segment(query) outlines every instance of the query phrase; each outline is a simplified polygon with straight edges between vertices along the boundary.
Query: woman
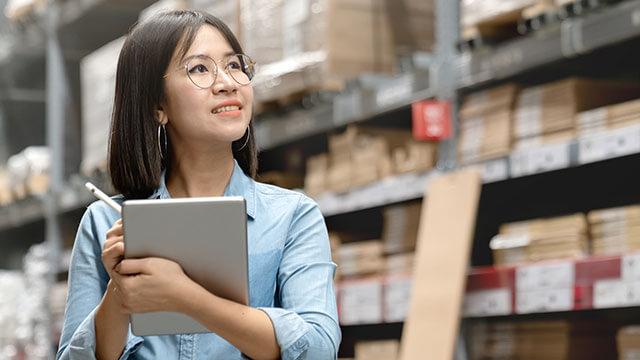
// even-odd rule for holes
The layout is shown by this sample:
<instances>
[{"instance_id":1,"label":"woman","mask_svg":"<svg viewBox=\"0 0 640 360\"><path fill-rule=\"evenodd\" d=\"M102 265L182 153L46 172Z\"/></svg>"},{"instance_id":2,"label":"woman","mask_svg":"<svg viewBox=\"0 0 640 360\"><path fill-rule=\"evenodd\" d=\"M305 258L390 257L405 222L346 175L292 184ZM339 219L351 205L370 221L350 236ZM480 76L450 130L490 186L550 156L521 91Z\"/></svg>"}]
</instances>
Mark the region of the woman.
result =
<instances>
[{"instance_id":1,"label":"woman","mask_svg":"<svg viewBox=\"0 0 640 360\"><path fill-rule=\"evenodd\" d=\"M82 218L74 246L69 276L69 292L64 325L57 359L97 358L102 359L241 359L335 359L341 338L332 281L336 266L331 260L326 226L317 205L304 195L253 181L258 160L251 125L253 93L250 83L254 64L243 52L237 40L225 24L215 17L197 11L175 11L158 15L132 28L119 57L109 154L110 173L113 184L122 194L114 199L157 198L207 196L244 196L247 207L250 295L250 306L234 303L210 293L187 277L177 263L161 258L122 259L124 251L122 224L117 213L100 201L90 205ZM128 319L130 313L172 311L187 314L207 327L212 333L143 337L131 335Z\"/></svg>"}]
</instances>

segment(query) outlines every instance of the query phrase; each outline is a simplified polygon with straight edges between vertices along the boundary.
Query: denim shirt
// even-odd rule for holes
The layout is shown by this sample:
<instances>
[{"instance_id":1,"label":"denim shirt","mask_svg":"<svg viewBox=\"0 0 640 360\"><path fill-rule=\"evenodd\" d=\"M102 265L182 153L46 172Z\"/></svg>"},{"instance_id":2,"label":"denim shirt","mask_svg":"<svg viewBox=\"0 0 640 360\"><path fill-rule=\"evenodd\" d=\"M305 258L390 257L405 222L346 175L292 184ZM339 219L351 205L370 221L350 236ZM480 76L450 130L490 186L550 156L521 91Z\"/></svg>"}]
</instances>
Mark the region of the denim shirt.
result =
<instances>
[{"instance_id":1,"label":"denim shirt","mask_svg":"<svg viewBox=\"0 0 640 360\"><path fill-rule=\"evenodd\" d=\"M336 359L341 338L333 282L336 265L332 262L327 232L323 217L316 203L303 194L269 185L259 183L246 176L236 161L230 182L224 192L224 196L243 196L246 201L248 241L250 306L264 311L270 318L273 324L282 359ZM107 231L120 216L117 212L104 203L97 200L88 207L80 223L73 248L69 273L69 288L63 329L56 359L95 359L95 311L105 292L109 277L101 262L101 253ZM213 333L139 337L132 334L130 329L121 359L243 359L241 352L227 341ZM162 175L160 186L150 198L170 198ZM122 196L115 196L117 202L123 201Z\"/></svg>"}]
</instances>

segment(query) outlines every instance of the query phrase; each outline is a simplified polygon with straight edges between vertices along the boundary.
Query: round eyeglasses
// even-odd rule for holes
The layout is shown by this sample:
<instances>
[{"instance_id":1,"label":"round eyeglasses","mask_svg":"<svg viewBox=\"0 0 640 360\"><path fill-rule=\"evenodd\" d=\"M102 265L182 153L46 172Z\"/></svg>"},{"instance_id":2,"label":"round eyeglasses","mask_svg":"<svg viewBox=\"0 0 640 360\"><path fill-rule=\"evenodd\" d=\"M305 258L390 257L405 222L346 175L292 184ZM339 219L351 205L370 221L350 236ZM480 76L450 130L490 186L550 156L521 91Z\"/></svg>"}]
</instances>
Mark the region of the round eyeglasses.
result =
<instances>
[{"instance_id":1,"label":"round eyeglasses","mask_svg":"<svg viewBox=\"0 0 640 360\"><path fill-rule=\"evenodd\" d=\"M186 71L187 75L194 85L202 89L210 88L215 82L218 74L219 68L215 61L207 55L195 55L187 59L184 68ZM255 73L255 62L249 56L242 54L228 55L224 60L224 72L240 85L249 85Z\"/></svg>"}]
</instances>

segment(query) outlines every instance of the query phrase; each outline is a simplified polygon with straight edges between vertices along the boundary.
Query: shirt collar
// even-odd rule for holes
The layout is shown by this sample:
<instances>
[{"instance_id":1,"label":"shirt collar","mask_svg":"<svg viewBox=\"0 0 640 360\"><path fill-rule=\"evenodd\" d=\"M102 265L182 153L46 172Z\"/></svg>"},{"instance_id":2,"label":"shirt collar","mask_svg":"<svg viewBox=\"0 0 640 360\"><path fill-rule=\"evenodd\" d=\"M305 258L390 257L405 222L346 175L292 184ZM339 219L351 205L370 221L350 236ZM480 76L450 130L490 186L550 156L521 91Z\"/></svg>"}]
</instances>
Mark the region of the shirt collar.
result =
<instances>
[{"instance_id":1,"label":"shirt collar","mask_svg":"<svg viewBox=\"0 0 640 360\"><path fill-rule=\"evenodd\" d=\"M253 219L255 219L255 184L254 180L245 175L242 169L234 158L234 166L230 181L225 189L223 196L240 196L244 198L246 202L246 210L248 215ZM169 199L170 195L167 188L165 179L166 171L163 170L160 178L160 182L159 186L150 198L161 199Z\"/></svg>"}]
</instances>

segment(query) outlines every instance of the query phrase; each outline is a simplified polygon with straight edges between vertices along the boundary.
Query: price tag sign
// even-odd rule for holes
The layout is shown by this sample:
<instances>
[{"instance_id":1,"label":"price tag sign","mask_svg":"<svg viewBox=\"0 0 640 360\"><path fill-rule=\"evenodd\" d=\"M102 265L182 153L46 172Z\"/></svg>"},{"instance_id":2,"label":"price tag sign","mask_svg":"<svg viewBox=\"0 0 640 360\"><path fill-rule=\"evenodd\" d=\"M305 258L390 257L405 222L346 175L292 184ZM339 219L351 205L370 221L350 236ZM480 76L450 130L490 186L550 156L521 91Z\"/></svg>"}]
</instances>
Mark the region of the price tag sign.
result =
<instances>
[{"instance_id":1,"label":"price tag sign","mask_svg":"<svg viewBox=\"0 0 640 360\"><path fill-rule=\"evenodd\" d=\"M519 292L516 295L516 313L531 313L557 311L568 311L573 309L574 303L574 290L572 286L571 288L542 290L533 291Z\"/></svg>"},{"instance_id":2,"label":"price tag sign","mask_svg":"<svg viewBox=\"0 0 640 360\"><path fill-rule=\"evenodd\" d=\"M557 144L550 144L529 149L516 150L510 157L511 171L513 177L531 175L564 168L570 166L570 143L559 143Z\"/></svg>"},{"instance_id":3,"label":"price tag sign","mask_svg":"<svg viewBox=\"0 0 640 360\"><path fill-rule=\"evenodd\" d=\"M512 313L512 301L511 290L508 288L501 288L497 289L492 289L468 292L465 296L464 305L464 315L468 317L481 316L486 316L507 315Z\"/></svg>"},{"instance_id":4,"label":"price tag sign","mask_svg":"<svg viewBox=\"0 0 640 360\"><path fill-rule=\"evenodd\" d=\"M410 98L413 91L413 77L408 75L390 81L389 85L377 90L375 99L377 108L384 108L391 105L397 104Z\"/></svg>"},{"instance_id":5,"label":"price tag sign","mask_svg":"<svg viewBox=\"0 0 640 360\"><path fill-rule=\"evenodd\" d=\"M582 164L594 162L622 156L640 152L640 125L636 125L613 130L605 131L595 134L582 136L579 140L579 163Z\"/></svg>"},{"instance_id":6,"label":"price tag sign","mask_svg":"<svg viewBox=\"0 0 640 360\"><path fill-rule=\"evenodd\" d=\"M621 263L621 276L624 281L636 282L640 282L640 253L635 253L637 254L632 254L623 256Z\"/></svg>"},{"instance_id":7,"label":"price tag sign","mask_svg":"<svg viewBox=\"0 0 640 360\"><path fill-rule=\"evenodd\" d=\"M516 288L518 292L533 291L555 289L573 288L575 280L575 267L573 262L560 262L556 263L533 265L521 266L516 269Z\"/></svg>"},{"instance_id":8,"label":"price tag sign","mask_svg":"<svg viewBox=\"0 0 640 360\"><path fill-rule=\"evenodd\" d=\"M451 137L451 106L448 101L434 100L424 100L412 104L412 129L413 137L418 140L433 141L439 141Z\"/></svg>"},{"instance_id":9,"label":"price tag sign","mask_svg":"<svg viewBox=\"0 0 640 360\"><path fill-rule=\"evenodd\" d=\"M484 182L487 183L505 180L508 178L508 163L507 159L500 159L488 161L483 163L481 171L482 177Z\"/></svg>"},{"instance_id":10,"label":"price tag sign","mask_svg":"<svg viewBox=\"0 0 640 360\"><path fill-rule=\"evenodd\" d=\"M599 280L594 283L593 308L604 308L625 306L625 302L626 284L619 279L608 279L604 280Z\"/></svg>"}]
</instances>

